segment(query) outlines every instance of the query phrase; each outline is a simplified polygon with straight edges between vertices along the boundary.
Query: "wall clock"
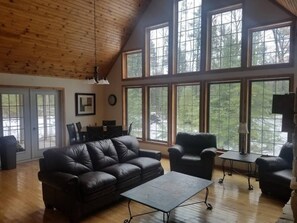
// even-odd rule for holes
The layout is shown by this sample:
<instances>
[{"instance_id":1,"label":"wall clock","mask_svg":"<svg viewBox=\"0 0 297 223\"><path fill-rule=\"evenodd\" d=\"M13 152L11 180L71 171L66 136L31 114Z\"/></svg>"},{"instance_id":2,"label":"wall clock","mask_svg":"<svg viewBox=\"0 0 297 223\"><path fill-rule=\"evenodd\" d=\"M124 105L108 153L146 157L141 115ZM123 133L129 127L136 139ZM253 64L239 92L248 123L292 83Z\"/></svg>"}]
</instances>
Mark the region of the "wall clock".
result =
<instances>
[{"instance_id":1,"label":"wall clock","mask_svg":"<svg viewBox=\"0 0 297 223\"><path fill-rule=\"evenodd\" d=\"M112 95L109 95L108 100L109 105L114 106L116 104L117 100L116 96L114 94L110 94Z\"/></svg>"}]
</instances>

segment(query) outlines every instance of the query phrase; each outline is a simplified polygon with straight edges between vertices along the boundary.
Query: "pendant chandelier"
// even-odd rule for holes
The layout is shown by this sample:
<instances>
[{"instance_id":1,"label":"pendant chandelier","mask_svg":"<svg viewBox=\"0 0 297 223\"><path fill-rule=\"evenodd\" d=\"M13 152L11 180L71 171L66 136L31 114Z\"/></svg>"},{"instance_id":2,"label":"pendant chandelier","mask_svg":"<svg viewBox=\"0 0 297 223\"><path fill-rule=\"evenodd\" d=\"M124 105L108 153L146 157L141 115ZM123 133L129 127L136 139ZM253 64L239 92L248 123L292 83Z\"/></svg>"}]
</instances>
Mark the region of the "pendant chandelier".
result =
<instances>
[{"instance_id":1,"label":"pendant chandelier","mask_svg":"<svg viewBox=\"0 0 297 223\"><path fill-rule=\"evenodd\" d=\"M89 84L102 85L109 85L109 81L104 76L100 74L99 70L99 66L96 65L97 61L97 55L96 50L97 46L96 41L96 0L94 0L94 57L95 63L94 70L94 74L93 78L87 79L87 83Z\"/></svg>"}]
</instances>

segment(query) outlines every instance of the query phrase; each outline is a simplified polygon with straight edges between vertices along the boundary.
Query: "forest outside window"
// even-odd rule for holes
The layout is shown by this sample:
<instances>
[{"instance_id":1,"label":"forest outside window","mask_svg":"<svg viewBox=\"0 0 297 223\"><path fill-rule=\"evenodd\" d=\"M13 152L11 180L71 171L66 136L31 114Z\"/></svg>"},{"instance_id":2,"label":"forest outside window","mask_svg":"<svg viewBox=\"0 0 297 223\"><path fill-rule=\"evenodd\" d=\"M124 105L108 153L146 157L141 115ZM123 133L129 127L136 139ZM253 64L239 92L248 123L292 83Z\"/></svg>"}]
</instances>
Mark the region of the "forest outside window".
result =
<instances>
[{"instance_id":1,"label":"forest outside window","mask_svg":"<svg viewBox=\"0 0 297 223\"><path fill-rule=\"evenodd\" d=\"M239 140L238 129L240 117L240 99L241 83L216 83L214 84L210 84L209 91L209 132L215 134L217 137L217 142L218 148L229 150L239 151Z\"/></svg>"},{"instance_id":2,"label":"forest outside window","mask_svg":"<svg viewBox=\"0 0 297 223\"><path fill-rule=\"evenodd\" d=\"M177 57L177 73L183 73L199 71L200 69L201 47L201 12L202 4L201 0L182 0L178 2L178 34Z\"/></svg>"},{"instance_id":3,"label":"forest outside window","mask_svg":"<svg viewBox=\"0 0 297 223\"><path fill-rule=\"evenodd\" d=\"M127 110L126 114L127 114L126 118L127 122L128 126L131 122L132 124L132 130L131 134L139 138L142 138L143 132L143 105L143 101L142 92L143 92L142 88L134 87L136 88L128 88L126 89L127 101Z\"/></svg>"},{"instance_id":4,"label":"forest outside window","mask_svg":"<svg viewBox=\"0 0 297 223\"><path fill-rule=\"evenodd\" d=\"M210 33L211 31L210 50L210 70L221 69L235 68L241 66L241 53L242 31L242 9L237 7L232 9L211 15L211 26Z\"/></svg>"},{"instance_id":5,"label":"forest outside window","mask_svg":"<svg viewBox=\"0 0 297 223\"><path fill-rule=\"evenodd\" d=\"M252 40L251 47L251 66L255 66L275 64L290 63L290 50L291 28L290 24L285 26L281 26L270 29L265 29L259 30L259 29L251 32L251 42Z\"/></svg>"},{"instance_id":6,"label":"forest outside window","mask_svg":"<svg viewBox=\"0 0 297 223\"><path fill-rule=\"evenodd\" d=\"M167 141L168 139L168 87L160 86L162 87L150 87L149 90L149 139L151 140L162 141Z\"/></svg>"},{"instance_id":7,"label":"forest outside window","mask_svg":"<svg viewBox=\"0 0 297 223\"><path fill-rule=\"evenodd\" d=\"M123 78L137 78L142 77L142 50L135 50L137 51L132 51L123 53Z\"/></svg>"},{"instance_id":8,"label":"forest outside window","mask_svg":"<svg viewBox=\"0 0 297 223\"><path fill-rule=\"evenodd\" d=\"M255 153L267 155L278 155L280 151L281 147L288 139L288 134L285 132L281 132L282 124L282 114L272 114L272 100L274 94L284 94L289 93L289 80L264 80L262 81L255 81L251 82L251 96L250 109L251 107L250 116L250 152Z\"/></svg>"},{"instance_id":9,"label":"forest outside window","mask_svg":"<svg viewBox=\"0 0 297 223\"><path fill-rule=\"evenodd\" d=\"M146 61L147 64L149 64L148 71L149 76L167 75L168 73L169 63L168 65L169 59L169 28L167 24L165 25L159 25L161 26L147 28L146 32L147 40L147 57L149 61L150 62Z\"/></svg>"},{"instance_id":10,"label":"forest outside window","mask_svg":"<svg viewBox=\"0 0 297 223\"><path fill-rule=\"evenodd\" d=\"M200 85L196 84L197 85L182 85L176 86L176 132L199 132L200 108Z\"/></svg>"}]
</instances>

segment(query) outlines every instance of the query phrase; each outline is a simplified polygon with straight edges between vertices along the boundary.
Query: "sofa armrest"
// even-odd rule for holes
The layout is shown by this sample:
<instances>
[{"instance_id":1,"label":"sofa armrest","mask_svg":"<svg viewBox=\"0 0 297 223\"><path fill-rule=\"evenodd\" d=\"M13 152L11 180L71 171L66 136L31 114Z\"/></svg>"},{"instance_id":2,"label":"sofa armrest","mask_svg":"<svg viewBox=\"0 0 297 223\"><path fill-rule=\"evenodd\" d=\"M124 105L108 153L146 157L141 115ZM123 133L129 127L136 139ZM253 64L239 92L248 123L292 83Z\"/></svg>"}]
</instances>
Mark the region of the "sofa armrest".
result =
<instances>
[{"instance_id":1,"label":"sofa armrest","mask_svg":"<svg viewBox=\"0 0 297 223\"><path fill-rule=\"evenodd\" d=\"M265 171L274 171L286 169L291 168L287 161L280 157L270 156L261 157L257 158L256 163L258 166L260 171L264 170Z\"/></svg>"},{"instance_id":2,"label":"sofa armrest","mask_svg":"<svg viewBox=\"0 0 297 223\"><path fill-rule=\"evenodd\" d=\"M169 155L176 158L181 158L184 154L184 150L182 146L177 144L174 145L168 148Z\"/></svg>"},{"instance_id":3,"label":"sofa armrest","mask_svg":"<svg viewBox=\"0 0 297 223\"><path fill-rule=\"evenodd\" d=\"M162 154L161 153L160 151L153 150L143 149L139 149L139 156L142 157L148 157L156 159L160 161L161 159Z\"/></svg>"},{"instance_id":4,"label":"sofa armrest","mask_svg":"<svg viewBox=\"0 0 297 223\"><path fill-rule=\"evenodd\" d=\"M47 172L39 171L38 174L38 178L41 182L46 184L56 189L61 190L67 192L74 192L78 190L79 186L78 187L79 181L79 180L77 176L71 174L60 172Z\"/></svg>"},{"instance_id":5,"label":"sofa armrest","mask_svg":"<svg viewBox=\"0 0 297 223\"><path fill-rule=\"evenodd\" d=\"M201 159L213 159L216 155L216 151L217 149L213 147L211 148L207 148L203 150L202 151L200 155L201 157Z\"/></svg>"}]
</instances>

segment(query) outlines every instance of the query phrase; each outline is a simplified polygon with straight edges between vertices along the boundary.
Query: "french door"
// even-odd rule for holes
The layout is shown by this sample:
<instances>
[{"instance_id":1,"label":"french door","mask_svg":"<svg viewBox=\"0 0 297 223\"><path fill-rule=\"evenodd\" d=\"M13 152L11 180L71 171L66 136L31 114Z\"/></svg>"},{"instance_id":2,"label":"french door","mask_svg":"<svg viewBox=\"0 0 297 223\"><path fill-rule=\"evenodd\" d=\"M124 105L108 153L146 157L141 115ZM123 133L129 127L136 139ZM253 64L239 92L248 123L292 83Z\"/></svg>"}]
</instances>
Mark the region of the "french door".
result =
<instances>
[{"instance_id":1,"label":"french door","mask_svg":"<svg viewBox=\"0 0 297 223\"><path fill-rule=\"evenodd\" d=\"M17 161L34 159L41 157L43 152L47 149L53 148L61 146L61 134L59 126L61 122L60 117L60 100L59 91L55 90L39 90L23 88L18 89L14 88L0 88L0 103L1 107L0 112L0 135L4 136L9 135L14 135L18 141L17 154Z\"/></svg>"}]
</instances>

